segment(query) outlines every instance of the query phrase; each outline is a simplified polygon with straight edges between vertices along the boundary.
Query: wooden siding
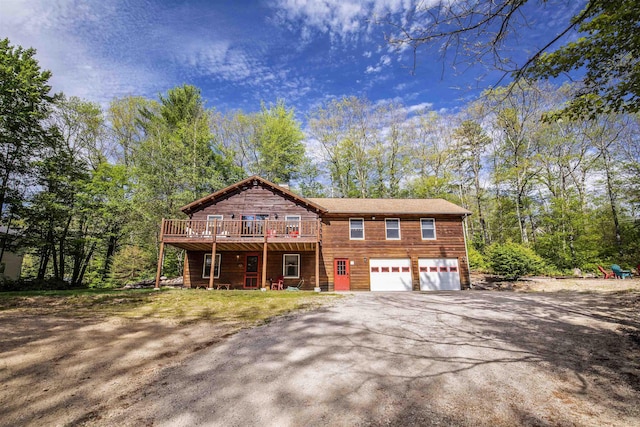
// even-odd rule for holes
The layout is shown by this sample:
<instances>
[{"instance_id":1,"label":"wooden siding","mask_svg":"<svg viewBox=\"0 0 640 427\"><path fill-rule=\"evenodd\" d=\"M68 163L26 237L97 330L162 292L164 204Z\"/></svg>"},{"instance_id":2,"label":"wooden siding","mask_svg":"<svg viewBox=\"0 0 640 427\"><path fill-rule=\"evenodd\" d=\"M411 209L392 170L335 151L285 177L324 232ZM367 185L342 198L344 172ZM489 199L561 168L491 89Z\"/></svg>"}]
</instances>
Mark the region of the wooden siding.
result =
<instances>
[{"instance_id":1,"label":"wooden siding","mask_svg":"<svg viewBox=\"0 0 640 427\"><path fill-rule=\"evenodd\" d=\"M283 254L300 254L300 279L284 279L284 286L295 286L302 277L305 281L302 290L313 290L315 285L315 252L291 252L267 251L267 280L274 279L283 274ZM232 289L243 289L245 252L228 252L218 252L221 256L220 278L214 278L214 287L219 283L230 283ZM185 258L184 277L184 286L192 288L199 287L208 287L210 278L203 278L202 273L205 253L210 255L210 251L203 252L190 250ZM262 251L259 256L262 257Z\"/></svg>"},{"instance_id":2,"label":"wooden siding","mask_svg":"<svg viewBox=\"0 0 640 427\"><path fill-rule=\"evenodd\" d=\"M191 219L198 220L206 220L208 215L223 215L225 220L229 220L234 214L234 219L241 220L241 216L247 214L265 214L269 215L269 219L275 219L276 213L279 220L285 220L285 215L299 215L302 221L318 219L318 214L304 206L299 204L294 200L261 185L254 186L248 185L244 191L230 193L210 204L192 214Z\"/></svg>"},{"instance_id":3,"label":"wooden siding","mask_svg":"<svg viewBox=\"0 0 640 427\"><path fill-rule=\"evenodd\" d=\"M404 217L400 215L391 215L387 218L400 218L401 240L386 240L385 217L365 217L364 226L365 240L349 240L349 217L343 216L325 217L322 222L322 232L321 281L326 280L327 290L333 290L333 259L338 258L347 258L354 263L350 267L350 285L352 290L370 291L369 259L374 258L411 258L413 290L419 290L419 281L418 258L458 258L462 289L469 287L468 264L466 258L462 219L457 216L436 216ZM420 218L435 217L436 240L421 240Z\"/></svg>"}]
</instances>

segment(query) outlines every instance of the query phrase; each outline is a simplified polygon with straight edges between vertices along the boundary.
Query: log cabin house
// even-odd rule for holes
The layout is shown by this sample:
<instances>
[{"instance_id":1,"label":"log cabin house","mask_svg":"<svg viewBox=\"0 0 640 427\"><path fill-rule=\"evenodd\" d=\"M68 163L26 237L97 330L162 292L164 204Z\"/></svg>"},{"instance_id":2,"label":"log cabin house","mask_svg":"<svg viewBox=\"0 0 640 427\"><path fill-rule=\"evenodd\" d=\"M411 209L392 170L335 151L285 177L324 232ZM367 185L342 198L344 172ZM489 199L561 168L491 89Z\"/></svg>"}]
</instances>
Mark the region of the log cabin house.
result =
<instances>
[{"instance_id":1,"label":"log cabin house","mask_svg":"<svg viewBox=\"0 0 640 427\"><path fill-rule=\"evenodd\" d=\"M454 290L469 288L470 282L463 220L472 212L441 199L382 199L304 198L283 187L255 175L182 207L189 219L163 219L161 227L161 242L156 281L158 287L162 266L164 245L168 244L185 250L183 283L185 287L248 289L269 288L280 280L284 287L300 285L300 289L321 291L375 291Z\"/></svg>"}]
</instances>

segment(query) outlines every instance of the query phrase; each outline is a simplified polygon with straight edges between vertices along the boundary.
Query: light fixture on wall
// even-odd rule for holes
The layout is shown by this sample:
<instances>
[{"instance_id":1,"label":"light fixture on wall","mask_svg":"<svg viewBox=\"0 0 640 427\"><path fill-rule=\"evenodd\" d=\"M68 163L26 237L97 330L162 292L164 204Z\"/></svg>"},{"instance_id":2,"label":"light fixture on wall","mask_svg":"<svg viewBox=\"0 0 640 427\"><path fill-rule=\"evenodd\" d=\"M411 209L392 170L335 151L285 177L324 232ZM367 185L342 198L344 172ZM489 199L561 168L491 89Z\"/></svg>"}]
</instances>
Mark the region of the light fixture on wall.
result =
<instances>
[{"instance_id":1,"label":"light fixture on wall","mask_svg":"<svg viewBox=\"0 0 640 427\"><path fill-rule=\"evenodd\" d=\"M278 216L277 212L274 216L274 217L277 221L278 218Z\"/></svg>"},{"instance_id":2,"label":"light fixture on wall","mask_svg":"<svg viewBox=\"0 0 640 427\"><path fill-rule=\"evenodd\" d=\"M367 261L367 257L364 257L363 260L366 264Z\"/></svg>"},{"instance_id":3,"label":"light fixture on wall","mask_svg":"<svg viewBox=\"0 0 640 427\"><path fill-rule=\"evenodd\" d=\"M235 218L235 214L232 213L231 216L232 220L233 219Z\"/></svg>"}]
</instances>

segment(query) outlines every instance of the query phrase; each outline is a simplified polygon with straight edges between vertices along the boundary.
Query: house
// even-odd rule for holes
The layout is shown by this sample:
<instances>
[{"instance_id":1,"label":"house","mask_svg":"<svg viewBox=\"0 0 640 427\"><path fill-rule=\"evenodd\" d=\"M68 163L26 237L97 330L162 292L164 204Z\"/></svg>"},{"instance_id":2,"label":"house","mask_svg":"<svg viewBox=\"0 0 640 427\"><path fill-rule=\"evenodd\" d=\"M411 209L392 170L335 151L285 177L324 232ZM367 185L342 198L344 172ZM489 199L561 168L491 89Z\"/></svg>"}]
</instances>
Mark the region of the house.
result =
<instances>
[{"instance_id":1,"label":"house","mask_svg":"<svg viewBox=\"0 0 640 427\"><path fill-rule=\"evenodd\" d=\"M454 290L468 288L470 284L464 228L464 220L471 212L443 199L382 199L304 198L283 187L255 175L182 207L189 219L162 219L161 242L156 282L157 288L161 272L164 244L185 249L184 282L185 287L217 288L221 285L236 289L256 289L269 286L273 281L284 279L284 287L301 284L301 289L333 291L377 291Z\"/></svg>"},{"instance_id":2,"label":"house","mask_svg":"<svg viewBox=\"0 0 640 427\"><path fill-rule=\"evenodd\" d=\"M4 239L5 249L2 253L2 256L0 260L0 280L6 279L7 280L17 280L20 278L23 259L23 255L10 249L12 245L9 243L14 243L17 238L19 238L19 234L16 230L7 228L6 226L0 226L0 239Z\"/></svg>"}]
</instances>

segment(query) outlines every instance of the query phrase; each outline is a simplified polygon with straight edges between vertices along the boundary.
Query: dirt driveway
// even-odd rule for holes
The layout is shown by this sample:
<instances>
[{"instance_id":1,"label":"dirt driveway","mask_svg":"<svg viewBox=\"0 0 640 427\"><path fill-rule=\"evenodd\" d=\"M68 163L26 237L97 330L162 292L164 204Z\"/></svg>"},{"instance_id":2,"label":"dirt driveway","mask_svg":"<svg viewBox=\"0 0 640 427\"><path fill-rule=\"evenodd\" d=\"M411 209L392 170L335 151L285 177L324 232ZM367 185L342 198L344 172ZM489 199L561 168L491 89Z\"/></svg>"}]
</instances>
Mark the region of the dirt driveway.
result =
<instances>
[{"instance_id":1,"label":"dirt driveway","mask_svg":"<svg viewBox=\"0 0 640 427\"><path fill-rule=\"evenodd\" d=\"M453 293L361 293L319 310L279 319L267 325L244 331L219 344L193 354L181 364L164 370L152 383L119 407L111 407L91 424L102 425L194 426L199 425L241 426L364 425L457 425L480 426L546 425L561 426L633 426L640 420L640 295L636 293L618 294L583 294L573 293L535 294L472 291Z\"/></svg>"}]
</instances>

